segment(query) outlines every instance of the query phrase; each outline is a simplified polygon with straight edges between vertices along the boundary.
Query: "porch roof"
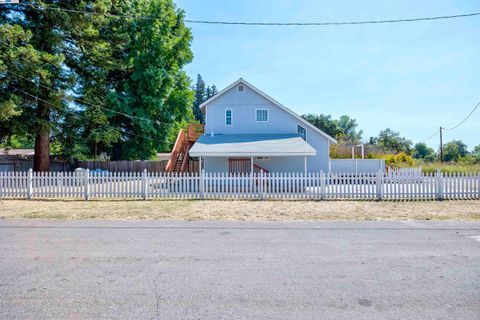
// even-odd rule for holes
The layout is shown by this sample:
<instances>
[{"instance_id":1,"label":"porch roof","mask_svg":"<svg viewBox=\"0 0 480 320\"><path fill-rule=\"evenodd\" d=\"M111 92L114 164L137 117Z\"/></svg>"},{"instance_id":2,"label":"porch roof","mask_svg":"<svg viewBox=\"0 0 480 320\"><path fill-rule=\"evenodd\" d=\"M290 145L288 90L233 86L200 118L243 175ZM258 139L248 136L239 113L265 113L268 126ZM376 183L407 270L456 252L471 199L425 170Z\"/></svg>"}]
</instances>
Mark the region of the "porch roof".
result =
<instances>
[{"instance_id":1,"label":"porch roof","mask_svg":"<svg viewBox=\"0 0 480 320\"><path fill-rule=\"evenodd\" d=\"M315 156L317 151L299 136L296 134L235 134L229 135L217 134L213 136L204 133L196 142L189 151L190 156L195 157L236 157L281 156Z\"/></svg>"}]
</instances>

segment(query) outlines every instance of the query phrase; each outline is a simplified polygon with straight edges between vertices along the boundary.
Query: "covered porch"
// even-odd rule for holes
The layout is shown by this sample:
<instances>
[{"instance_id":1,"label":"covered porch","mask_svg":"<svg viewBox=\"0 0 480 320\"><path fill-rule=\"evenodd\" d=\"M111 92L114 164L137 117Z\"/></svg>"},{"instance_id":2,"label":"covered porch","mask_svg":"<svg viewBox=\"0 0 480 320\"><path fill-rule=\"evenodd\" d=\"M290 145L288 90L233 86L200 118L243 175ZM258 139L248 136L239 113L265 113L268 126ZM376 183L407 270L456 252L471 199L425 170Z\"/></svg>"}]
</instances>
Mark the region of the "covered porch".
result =
<instances>
[{"instance_id":1,"label":"covered porch","mask_svg":"<svg viewBox=\"0 0 480 320\"><path fill-rule=\"evenodd\" d=\"M199 158L199 170L209 172L250 173L289 172L308 173L307 158L316 155L316 150L298 135L290 134L273 134L249 135L245 134L233 135L226 135L219 134L215 135L202 135L190 150L190 156Z\"/></svg>"}]
</instances>

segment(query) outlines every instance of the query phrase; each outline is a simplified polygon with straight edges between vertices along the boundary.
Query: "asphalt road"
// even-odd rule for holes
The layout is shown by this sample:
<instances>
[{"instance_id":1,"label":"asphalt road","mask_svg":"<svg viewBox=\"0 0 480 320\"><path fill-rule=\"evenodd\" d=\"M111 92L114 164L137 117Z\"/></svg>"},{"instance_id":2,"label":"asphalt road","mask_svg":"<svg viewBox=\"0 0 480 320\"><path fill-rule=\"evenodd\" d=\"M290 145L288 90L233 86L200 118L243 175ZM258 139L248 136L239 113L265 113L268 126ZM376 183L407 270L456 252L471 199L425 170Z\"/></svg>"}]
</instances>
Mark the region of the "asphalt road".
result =
<instances>
[{"instance_id":1,"label":"asphalt road","mask_svg":"<svg viewBox=\"0 0 480 320\"><path fill-rule=\"evenodd\" d=\"M480 319L480 223L430 222L286 223L155 222L33 221L0 221L0 319L307 319Z\"/></svg>"}]
</instances>

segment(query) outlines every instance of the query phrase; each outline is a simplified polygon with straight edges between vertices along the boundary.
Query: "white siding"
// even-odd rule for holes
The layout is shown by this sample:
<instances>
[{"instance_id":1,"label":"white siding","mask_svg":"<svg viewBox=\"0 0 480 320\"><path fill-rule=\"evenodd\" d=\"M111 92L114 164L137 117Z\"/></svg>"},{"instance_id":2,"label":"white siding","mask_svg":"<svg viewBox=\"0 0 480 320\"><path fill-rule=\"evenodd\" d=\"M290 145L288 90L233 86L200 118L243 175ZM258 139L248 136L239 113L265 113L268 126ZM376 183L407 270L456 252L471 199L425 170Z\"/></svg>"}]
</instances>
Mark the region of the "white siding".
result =
<instances>
[{"instance_id":1,"label":"white siding","mask_svg":"<svg viewBox=\"0 0 480 320\"><path fill-rule=\"evenodd\" d=\"M244 93L238 92L238 85L232 88L207 105L206 109L206 133L223 134L279 134L298 133L298 124L306 129L307 135L307 142L317 151L317 155L312 157L308 157L308 172L328 171L329 163L329 143L328 139L301 122L293 116L267 99L257 93L244 84ZM303 171L304 165L303 157L291 157L287 159L271 163L276 171L286 172L290 171L297 172L300 165ZM256 109L269 109L268 122L256 122ZM206 160L205 170L219 172L219 168L215 167L217 165L224 167L219 160ZM225 109L232 109L233 117L233 121L231 126L225 126ZM277 170L280 163L285 167L281 170Z\"/></svg>"}]
</instances>

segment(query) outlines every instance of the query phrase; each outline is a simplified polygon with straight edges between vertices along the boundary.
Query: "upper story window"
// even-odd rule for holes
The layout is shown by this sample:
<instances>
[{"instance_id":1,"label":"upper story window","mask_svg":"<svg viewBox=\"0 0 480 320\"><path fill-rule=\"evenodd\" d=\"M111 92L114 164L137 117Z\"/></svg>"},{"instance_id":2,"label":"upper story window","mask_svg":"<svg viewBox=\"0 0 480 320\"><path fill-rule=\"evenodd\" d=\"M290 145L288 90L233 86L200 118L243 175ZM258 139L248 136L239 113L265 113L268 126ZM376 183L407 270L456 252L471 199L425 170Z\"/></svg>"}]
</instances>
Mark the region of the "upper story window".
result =
<instances>
[{"instance_id":1,"label":"upper story window","mask_svg":"<svg viewBox=\"0 0 480 320\"><path fill-rule=\"evenodd\" d=\"M268 122L269 120L269 110L267 109L256 109L256 122Z\"/></svg>"},{"instance_id":2,"label":"upper story window","mask_svg":"<svg viewBox=\"0 0 480 320\"><path fill-rule=\"evenodd\" d=\"M238 92L243 93L244 91L244 87L241 83L238 87Z\"/></svg>"},{"instance_id":3,"label":"upper story window","mask_svg":"<svg viewBox=\"0 0 480 320\"><path fill-rule=\"evenodd\" d=\"M232 109L225 109L225 125L227 126L231 126L232 124Z\"/></svg>"},{"instance_id":4,"label":"upper story window","mask_svg":"<svg viewBox=\"0 0 480 320\"><path fill-rule=\"evenodd\" d=\"M304 139L305 141L306 139L306 129L303 127L299 125L298 126L298 135Z\"/></svg>"}]
</instances>

